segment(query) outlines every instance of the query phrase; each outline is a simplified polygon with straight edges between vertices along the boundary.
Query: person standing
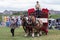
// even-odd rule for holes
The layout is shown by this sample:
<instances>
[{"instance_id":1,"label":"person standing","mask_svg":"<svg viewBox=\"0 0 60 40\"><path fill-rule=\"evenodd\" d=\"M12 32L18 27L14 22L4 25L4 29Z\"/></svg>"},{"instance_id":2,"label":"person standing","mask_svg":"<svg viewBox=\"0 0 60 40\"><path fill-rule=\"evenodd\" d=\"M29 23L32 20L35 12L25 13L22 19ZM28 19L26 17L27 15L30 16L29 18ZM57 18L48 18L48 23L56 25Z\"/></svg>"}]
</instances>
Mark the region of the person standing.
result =
<instances>
[{"instance_id":1,"label":"person standing","mask_svg":"<svg viewBox=\"0 0 60 40\"><path fill-rule=\"evenodd\" d=\"M14 35L14 31L16 27L16 23L14 19L15 18L11 18L10 22L11 22L10 26L11 30L10 30L12 34L13 37Z\"/></svg>"},{"instance_id":2,"label":"person standing","mask_svg":"<svg viewBox=\"0 0 60 40\"><path fill-rule=\"evenodd\" d=\"M41 10L40 6L39 1L37 1L35 6L36 10L36 17L39 18L40 16Z\"/></svg>"}]
</instances>

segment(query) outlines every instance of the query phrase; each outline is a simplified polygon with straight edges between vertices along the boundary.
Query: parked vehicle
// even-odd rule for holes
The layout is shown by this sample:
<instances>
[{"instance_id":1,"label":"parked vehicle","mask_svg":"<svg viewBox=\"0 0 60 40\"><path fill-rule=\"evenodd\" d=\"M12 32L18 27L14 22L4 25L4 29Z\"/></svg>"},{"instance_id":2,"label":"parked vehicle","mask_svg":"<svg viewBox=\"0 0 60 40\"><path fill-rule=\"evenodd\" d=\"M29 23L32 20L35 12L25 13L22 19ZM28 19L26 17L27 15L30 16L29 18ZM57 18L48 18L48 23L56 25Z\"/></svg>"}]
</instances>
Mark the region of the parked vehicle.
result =
<instances>
[{"instance_id":1,"label":"parked vehicle","mask_svg":"<svg viewBox=\"0 0 60 40\"><path fill-rule=\"evenodd\" d=\"M56 25L54 24L56 24L56 20L52 18L51 17L48 21L48 23L49 29L53 29Z\"/></svg>"},{"instance_id":2,"label":"parked vehicle","mask_svg":"<svg viewBox=\"0 0 60 40\"><path fill-rule=\"evenodd\" d=\"M56 27L55 28L60 30L60 18L56 19Z\"/></svg>"}]
</instances>

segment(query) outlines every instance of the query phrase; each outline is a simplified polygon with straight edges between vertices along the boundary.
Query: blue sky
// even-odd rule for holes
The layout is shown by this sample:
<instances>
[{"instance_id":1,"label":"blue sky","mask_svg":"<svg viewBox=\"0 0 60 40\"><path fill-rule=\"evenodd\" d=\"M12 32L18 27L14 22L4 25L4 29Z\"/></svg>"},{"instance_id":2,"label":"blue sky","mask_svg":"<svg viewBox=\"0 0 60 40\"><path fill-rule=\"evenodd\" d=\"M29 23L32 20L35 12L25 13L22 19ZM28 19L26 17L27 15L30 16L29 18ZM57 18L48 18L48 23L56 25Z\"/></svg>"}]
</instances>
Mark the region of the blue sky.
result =
<instances>
[{"instance_id":1,"label":"blue sky","mask_svg":"<svg viewBox=\"0 0 60 40\"><path fill-rule=\"evenodd\" d=\"M16 10L14 11L18 10L18 11L22 10L26 10L30 8L34 8L36 3L36 1L39 1L40 3L41 9L44 8L48 8L49 10L53 9L51 10L56 10L60 11L60 0L4 0L0 0L0 12L1 12L5 10Z\"/></svg>"}]
</instances>

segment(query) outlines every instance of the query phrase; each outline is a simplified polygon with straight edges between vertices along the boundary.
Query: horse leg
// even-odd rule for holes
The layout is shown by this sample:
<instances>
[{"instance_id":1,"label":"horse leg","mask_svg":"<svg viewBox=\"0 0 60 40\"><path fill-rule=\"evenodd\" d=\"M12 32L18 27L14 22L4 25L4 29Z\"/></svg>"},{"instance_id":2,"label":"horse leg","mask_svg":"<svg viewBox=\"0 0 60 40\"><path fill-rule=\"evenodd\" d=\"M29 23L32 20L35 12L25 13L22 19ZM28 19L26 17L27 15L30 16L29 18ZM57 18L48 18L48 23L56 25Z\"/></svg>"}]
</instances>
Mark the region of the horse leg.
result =
<instances>
[{"instance_id":1,"label":"horse leg","mask_svg":"<svg viewBox=\"0 0 60 40\"><path fill-rule=\"evenodd\" d=\"M25 33L25 37L28 36L28 33Z\"/></svg>"},{"instance_id":2,"label":"horse leg","mask_svg":"<svg viewBox=\"0 0 60 40\"><path fill-rule=\"evenodd\" d=\"M28 28L26 28L25 37L28 36L29 32Z\"/></svg>"},{"instance_id":3,"label":"horse leg","mask_svg":"<svg viewBox=\"0 0 60 40\"><path fill-rule=\"evenodd\" d=\"M42 29L40 27L39 32L40 37L43 33Z\"/></svg>"},{"instance_id":4,"label":"horse leg","mask_svg":"<svg viewBox=\"0 0 60 40\"><path fill-rule=\"evenodd\" d=\"M24 31L26 32L26 28L27 27L23 26Z\"/></svg>"},{"instance_id":5,"label":"horse leg","mask_svg":"<svg viewBox=\"0 0 60 40\"><path fill-rule=\"evenodd\" d=\"M28 35L31 35L31 29L29 29L29 31Z\"/></svg>"},{"instance_id":6,"label":"horse leg","mask_svg":"<svg viewBox=\"0 0 60 40\"><path fill-rule=\"evenodd\" d=\"M12 27L11 30L12 36L14 36L14 29Z\"/></svg>"},{"instance_id":7,"label":"horse leg","mask_svg":"<svg viewBox=\"0 0 60 40\"><path fill-rule=\"evenodd\" d=\"M39 33L40 37L42 35L42 31L40 31Z\"/></svg>"},{"instance_id":8,"label":"horse leg","mask_svg":"<svg viewBox=\"0 0 60 40\"><path fill-rule=\"evenodd\" d=\"M34 28L32 28L32 37L34 37Z\"/></svg>"},{"instance_id":9,"label":"horse leg","mask_svg":"<svg viewBox=\"0 0 60 40\"><path fill-rule=\"evenodd\" d=\"M37 37L39 37L39 30L37 30Z\"/></svg>"}]
</instances>

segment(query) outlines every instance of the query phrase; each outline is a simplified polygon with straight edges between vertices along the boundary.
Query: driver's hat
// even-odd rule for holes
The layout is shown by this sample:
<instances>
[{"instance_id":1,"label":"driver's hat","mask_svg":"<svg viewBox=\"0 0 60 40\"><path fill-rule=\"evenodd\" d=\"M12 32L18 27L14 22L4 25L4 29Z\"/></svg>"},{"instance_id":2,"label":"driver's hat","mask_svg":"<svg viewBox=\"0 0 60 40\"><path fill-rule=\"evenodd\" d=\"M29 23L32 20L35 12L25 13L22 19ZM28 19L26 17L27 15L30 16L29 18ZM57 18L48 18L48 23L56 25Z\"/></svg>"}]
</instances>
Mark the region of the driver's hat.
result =
<instances>
[{"instance_id":1,"label":"driver's hat","mask_svg":"<svg viewBox=\"0 0 60 40\"><path fill-rule=\"evenodd\" d=\"M39 1L36 2L39 3Z\"/></svg>"}]
</instances>

